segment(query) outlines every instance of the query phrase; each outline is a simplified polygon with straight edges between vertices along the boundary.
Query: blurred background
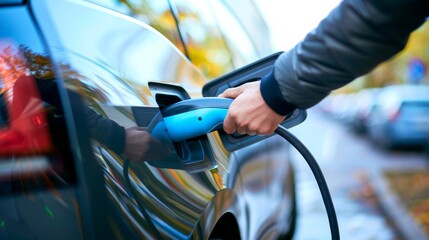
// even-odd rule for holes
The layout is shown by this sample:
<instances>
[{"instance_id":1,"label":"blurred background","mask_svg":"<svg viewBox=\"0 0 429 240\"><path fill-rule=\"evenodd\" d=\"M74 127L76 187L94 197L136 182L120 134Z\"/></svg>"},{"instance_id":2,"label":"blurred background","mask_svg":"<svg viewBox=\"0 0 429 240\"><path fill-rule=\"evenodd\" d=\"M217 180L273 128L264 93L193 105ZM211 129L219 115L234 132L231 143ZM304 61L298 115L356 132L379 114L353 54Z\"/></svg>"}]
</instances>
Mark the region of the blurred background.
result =
<instances>
[{"instance_id":1,"label":"blurred background","mask_svg":"<svg viewBox=\"0 0 429 240\"><path fill-rule=\"evenodd\" d=\"M413 33L405 49L391 60L378 66L374 71L335 91L321 103L308 110L308 119L302 124L290 130L308 146L319 162L329 185L338 216L341 234L344 239L428 239L429 233L429 95L427 68L429 61L429 22ZM341 2L337 0L311 0L289 1L255 0L270 30L271 42L277 50L287 51L297 43ZM330 232L325 210L314 178L304 160L294 151L294 164L298 171L297 180L299 217L295 239L330 239Z\"/></svg>"}]
</instances>

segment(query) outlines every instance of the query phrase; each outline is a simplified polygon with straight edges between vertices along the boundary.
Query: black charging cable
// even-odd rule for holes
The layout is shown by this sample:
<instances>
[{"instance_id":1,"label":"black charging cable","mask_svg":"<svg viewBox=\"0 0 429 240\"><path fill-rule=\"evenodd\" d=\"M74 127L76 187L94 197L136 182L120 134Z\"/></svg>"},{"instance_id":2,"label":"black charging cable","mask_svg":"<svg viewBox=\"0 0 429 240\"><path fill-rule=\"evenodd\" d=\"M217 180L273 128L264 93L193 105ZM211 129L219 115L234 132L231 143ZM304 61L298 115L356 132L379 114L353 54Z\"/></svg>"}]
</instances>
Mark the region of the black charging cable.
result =
<instances>
[{"instance_id":1,"label":"black charging cable","mask_svg":"<svg viewBox=\"0 0 429 240\"><path fill-rule=\"evenodd\" d=\"M123 175L125 179L127 185L130 190L131 195L133 196L149 227L152 233L154 233L156 237L156 239L161 240L163 239L160 233L154 224L151 217L150 216L146 210L144 206L136 196L138 196L137 195L132 185L130 180L128 170L129 172L130 161L131 160L127 159L124 164L123 169Z\"/></svg>"},{"instance_id":2,"label":"black charging cable","mask_svg":"<svg viewBox=\"0 0 429 240\"><path fill-rule=\"evenodd\" d=\"M331 197L328 187L323 174L317 162L311 153L301 141L291 133L283 126L279 125L275 131L278 135L282 137L295 147L300 154L301 154L308 164L315 178L321 193L324 204L327 212L331 233L331 240L339 240L340 238L338 223L336 213Z\"/></svg>"}]
</instances>

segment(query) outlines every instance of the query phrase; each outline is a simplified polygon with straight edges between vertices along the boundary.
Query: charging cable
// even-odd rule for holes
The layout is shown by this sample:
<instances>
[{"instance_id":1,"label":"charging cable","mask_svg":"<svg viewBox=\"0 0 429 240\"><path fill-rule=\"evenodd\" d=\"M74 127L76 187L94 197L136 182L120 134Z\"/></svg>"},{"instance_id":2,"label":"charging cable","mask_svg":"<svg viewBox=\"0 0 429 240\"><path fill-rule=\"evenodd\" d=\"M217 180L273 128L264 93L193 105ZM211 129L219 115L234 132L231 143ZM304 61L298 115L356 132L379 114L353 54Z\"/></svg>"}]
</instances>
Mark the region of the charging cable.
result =
<instances>
[{"instance_id":1,"label":"charging cable","mask_svg":"<svg viewBox=\"0 0 429 240\"><path fill-rule=\"evenodd\" d=\"M315 178L322 196L323 201L327 212L331 233L331 240L339 240L340 238L338 223L336 213L331 197L328 187L323 174L317 162L311 153L301 141L291 133L283 126L279 125L275 131L275 133L282 137L290 143L302 156L306 161L310 168Z\"/></svg>"}]
</instances>

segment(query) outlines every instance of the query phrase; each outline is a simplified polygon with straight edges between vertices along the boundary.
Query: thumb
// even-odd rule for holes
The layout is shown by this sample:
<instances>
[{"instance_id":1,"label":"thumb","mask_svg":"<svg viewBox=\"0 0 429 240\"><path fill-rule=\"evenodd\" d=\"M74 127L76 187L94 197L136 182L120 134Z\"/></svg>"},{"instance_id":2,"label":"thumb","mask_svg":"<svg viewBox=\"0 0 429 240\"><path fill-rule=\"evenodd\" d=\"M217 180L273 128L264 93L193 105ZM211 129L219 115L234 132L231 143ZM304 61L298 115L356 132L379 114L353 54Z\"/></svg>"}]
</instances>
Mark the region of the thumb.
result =
<instances>
[{"instance_id":1,"label":"thumb","mask_svg":"<svg viewBox=\"0 0 429 240\"><path fill-rule=\"evenodd\" d=\"M227 89L222 93L217 96L219 97L228 98L232 98L234 99L240 95L243 91L243 89L240 85L239 87L231 88Z\"/></svg>"}]
</instances>

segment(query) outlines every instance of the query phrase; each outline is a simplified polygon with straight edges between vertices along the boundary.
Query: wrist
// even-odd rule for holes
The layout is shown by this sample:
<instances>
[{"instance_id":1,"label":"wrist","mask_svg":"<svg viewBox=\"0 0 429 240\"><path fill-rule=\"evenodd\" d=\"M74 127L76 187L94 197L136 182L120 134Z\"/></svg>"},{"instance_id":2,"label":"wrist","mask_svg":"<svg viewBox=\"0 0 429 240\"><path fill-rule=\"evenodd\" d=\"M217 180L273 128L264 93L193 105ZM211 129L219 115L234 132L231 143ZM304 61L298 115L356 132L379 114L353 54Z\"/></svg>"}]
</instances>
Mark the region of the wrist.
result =
<instances>
[{"instance_id":1,"label":"wrist","mask_svg":"<svg viewBox=\"0 0 429 240\"><path fill-rule=\"evenodd\" d=\"M274 76L274 70L270 73L261 79L260 89L262 97L268 106L275 112L280 115L285 116L294 111L297 107L293 104L285 100L281 92L280 87Z\"/></svg>"}]
</instances>

